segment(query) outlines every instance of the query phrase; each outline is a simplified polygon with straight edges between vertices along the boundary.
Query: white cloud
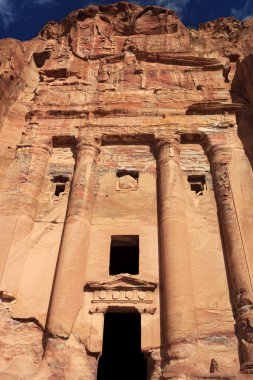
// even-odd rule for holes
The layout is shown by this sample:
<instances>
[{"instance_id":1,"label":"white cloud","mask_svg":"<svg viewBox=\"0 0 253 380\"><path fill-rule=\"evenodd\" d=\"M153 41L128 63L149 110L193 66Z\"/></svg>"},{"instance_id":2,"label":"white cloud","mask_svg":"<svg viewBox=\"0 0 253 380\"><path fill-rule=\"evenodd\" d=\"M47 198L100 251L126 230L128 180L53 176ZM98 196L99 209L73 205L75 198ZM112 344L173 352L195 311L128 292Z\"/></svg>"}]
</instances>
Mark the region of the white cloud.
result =
<instances>
[{"instance_id":1,"label":"white cloud","mask_svg":"<svg viewBox=\"0 0 253 380\"><path fill-rule=\"evenodd\" d=\"M247 0L244 6L244 7L238 9L234 7L231 10L231 14L237 18L243 20L253 15L253 7L252 2L251 0Z\"/></svg>"},{"instance_id":2,"label":"white cloud","mask_svg":"<svg viewBox=\"0 0 253 380\"><path fill-rule=\"evenodd\" d=\"M191 0L158 0L154 3L156 3L156 5L170 9L175 10L178 15L182 15L182 14L184 11L185 7L189 2Z\"/></svg>"},{"instance_id":3,"label":"white cloud","mask_svg":"<svg viewBox=\"0 0 253 380\"><path fill-rule=\"evenodd\" d=\"M53 0L33 0L33 3L36 5L41 5L41 6L54 4L56 2Z\"/></svg>"},{"instance_id":4,"label":"white cloud","mask_svg":"<svg viewBox=\"0 0 253 380\"><path fill-rule=\"evenodd\" d=\"M0 0L0 20L2 24L5 29L8 28L9 25L14 22L15 15L13 9L13 5L11 1L9 0Z\"/></svg>"}]
</instances>

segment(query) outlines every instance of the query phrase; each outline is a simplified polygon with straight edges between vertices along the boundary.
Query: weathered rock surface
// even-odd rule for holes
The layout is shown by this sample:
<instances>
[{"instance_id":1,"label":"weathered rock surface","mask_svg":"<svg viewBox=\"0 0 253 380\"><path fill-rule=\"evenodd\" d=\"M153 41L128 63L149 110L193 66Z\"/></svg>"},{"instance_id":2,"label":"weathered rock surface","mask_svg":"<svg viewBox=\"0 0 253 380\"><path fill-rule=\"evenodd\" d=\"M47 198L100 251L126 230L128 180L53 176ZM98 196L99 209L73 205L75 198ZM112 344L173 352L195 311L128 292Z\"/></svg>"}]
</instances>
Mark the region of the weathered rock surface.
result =
<instances>
[{"instance_id":1,"label":"weathered rock surface","mask_svg":"<svg viewBox=\"0 0 253 380\"><path fill-rule=\"evenodd\" d=\"M0 310L0 379L62 379L96 380L98 358L102 351L104 313L110 311L131 312L135 310L141 314L141 348L148 362L148 379L248 379L253 376L253 328L252 315L253 237L252 233L253 211L253 18L241 22L231 16L201 24L198 30L186 28L173 11L155 6L142 7L121 1L112 5L91 6L75 11L61 21L48 23L36 38L23 42L11 39L0 40L0 127L1 133L0 156L0 223L1 227L0 284L1 299ZM114 276L109 274L110 247L139 245L139 273Z\"/></svg>"}]
</instances>

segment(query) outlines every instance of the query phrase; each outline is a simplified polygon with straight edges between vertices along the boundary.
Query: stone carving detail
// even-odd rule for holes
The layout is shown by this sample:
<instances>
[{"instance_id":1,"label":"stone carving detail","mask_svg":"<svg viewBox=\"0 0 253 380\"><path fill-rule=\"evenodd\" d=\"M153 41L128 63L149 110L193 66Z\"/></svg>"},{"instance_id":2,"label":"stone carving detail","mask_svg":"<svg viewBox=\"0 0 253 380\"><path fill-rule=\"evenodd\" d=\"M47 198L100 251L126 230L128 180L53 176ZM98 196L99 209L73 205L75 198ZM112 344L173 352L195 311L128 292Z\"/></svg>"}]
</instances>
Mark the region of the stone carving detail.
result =
<instances>
[{"instance_id":1,"label":"stone carving detail","mask_svg":"<svg viewBox=\"0 0 253 380\"><path fill-rule=\"evenodd\" d=\"M245 316L244 316L237 321L236 326L236 333L239 339L242 341L249 343L253 343L253 328L251 325L252 322L251 319L250 319Z\"/></svg>"},{"instance_id":2,"label":"stone carving detail","mask_svg":"<svg viewBox=\"0 0 253 380\"><path fill-rule=\"evenodd\" d=\"M219 190L222 200L225 202L227 198L231 197L231 192L228 175L226 165L221 164L217 169L217 185L219 188Z\"/></svg>"},{"instance_id":3,"label":"stone carving detail","mask_svg":"<svg viewBox=\"0 0 253 380\"><path fill-rule=\"evenodd\" d=\"M215 175L216 188L219 193L218 201L222 207L225 201L229 202L232 201L232 195L230 185L227 165L228 165L231 159L231 153L228 147L224 145L219 144L211 145L208 155L213 167Z\"/></svg>"},{"instance_id":4,"label":"stone carving detail","mask_svg":"<svg viewBox=\"0 0 253 380\"><path fill-rule=\"evenodd\" d=\"M138 307L147 304L152 305L154 301L153 300L153 294L157 284L155 283L145 281L134 278L130 275L117 275L115 279L103 282L89 282L86 286L88 289L93 291L93 299L91 303L101 305L105 304L110 305L134 305ZM144 306L145 310L147 308Z\"/></svg>"},{"instance_id":5,"label":"stone carving detail","mask_svg":"<svg viewBox=\"0 0 253 380\"><path fill-rule=\"evenodd\" d=\"M179 166L180 148L180 135L176 134L168 134L170 135L157 136L156 141L156 149L158 160L158 170L160 171L162 167L166 166L168 162L168 160L174 160Z\"/></svg>"},{"instance_id":6,"label":"stone carving detail","mask_svg":"<svg viewBox=\"0 0 253 380\"><path fill-rule=\"evenodd\" d=\"M80 155L85 154L87 155L90 150L92 155L93 153L94 148L97 152L98 155L100 151L101 139L99 136L91 136L87 135L85 136L81 136L78 140L77 148L78 156L82 156Z\"/></svg>"},{"instance_id":7,"label":"stone carving detail","mask_svg":"<svg viewBox=\"0 0 253 380\"><path fill-rule=\"evenodd\" d=\"M248 374L253 374L253 320L253 316L252 312L245 313L245 314L237 320L235 327L235 331L239 342L239 349L241 356L242 365L241 368L241 372Z\"/></svg>"},{"instance_id":8,"label":"stone carving detail","mask_svg":"<svg viewBox=\"0 0 253 380\"><path fill-rule=\"evenodd\" d=\"M95 303L105 302L110 303L114 302L127 303L131 302L132 303L152 303L153 301L153 295L151 291L137 290L138 289L130 290L112 290L114 289L108 290L99 290L94 292L94 298L92 302Z\"/></svg>"},{"instance_id":9,"label":"stone carving detail","mask_svg":"<svg viewBox=\"0 0 253 380\"><path fill-rule=\"evenodd\" d=\"M178 134L173 134L169 135L157 136L156 143L156 147L158 151L163 147L165 146L169 148L169 157L173 157L175 154L175 149L176 151L176 155L179 153L180 149L180 135Z\"/></svg>"},{"instance_id":10,"label":"stone carving detail","mask_svg":"<svg viewBox=\"0 0 253 380\"><path fill-rule=\"evenodd\" d=\"M234 297L237 308L239 308L252 305L252 301L248 298L246 289L242 288L236 289Z\"/></svg>"}]
</instances>

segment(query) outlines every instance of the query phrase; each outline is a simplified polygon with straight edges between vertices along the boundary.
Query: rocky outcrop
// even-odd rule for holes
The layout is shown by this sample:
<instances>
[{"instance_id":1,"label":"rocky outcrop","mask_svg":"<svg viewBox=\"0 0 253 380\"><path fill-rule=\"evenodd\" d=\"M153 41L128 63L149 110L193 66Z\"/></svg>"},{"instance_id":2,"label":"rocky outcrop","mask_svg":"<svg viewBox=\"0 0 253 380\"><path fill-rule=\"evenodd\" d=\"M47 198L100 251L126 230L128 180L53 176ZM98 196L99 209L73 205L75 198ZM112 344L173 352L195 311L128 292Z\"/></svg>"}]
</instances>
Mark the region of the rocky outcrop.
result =
<instances>
[{"instance_id":1,"label":"rocky outcrop","mask_svg":"<svg viewBox=\"0 0 253 380\"><path fill-rule=\"evenodd\" d=\"M102 351L104 313L111 312L138 312L141 316L141 348L147 361L148 380L174 378L195 379L216 378L246 379L252 377L253 359L251 315L253 302L251 282L253 271L251 222L253 217L253 145L252 141L253 103L253 18L242 22L232 17L220 19L201 24L197 30L185 27L174 11L155 6L141 7L126 1L109 5L93 5L73 12L60 22L49 22L33 40L23 42L11 39L2 40L0 46L0 123L1 133L0 156L0 224L1 228L0 283L0 344L1 350L0 379L74 379L95 380L98 361ZM139 248L138 272L115 276L109 271L110 251L120 246ZM97 288L88 287L94 281Z\"/></svg>"}]
</instances>

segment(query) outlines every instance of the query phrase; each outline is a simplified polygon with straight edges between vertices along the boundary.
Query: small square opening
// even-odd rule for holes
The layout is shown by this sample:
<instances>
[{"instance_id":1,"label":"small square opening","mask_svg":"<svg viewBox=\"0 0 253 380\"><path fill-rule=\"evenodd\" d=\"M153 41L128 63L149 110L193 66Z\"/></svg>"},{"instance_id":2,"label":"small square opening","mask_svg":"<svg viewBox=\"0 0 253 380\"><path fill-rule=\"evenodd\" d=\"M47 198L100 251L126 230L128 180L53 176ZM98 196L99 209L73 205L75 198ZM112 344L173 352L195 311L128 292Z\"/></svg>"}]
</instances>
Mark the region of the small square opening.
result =
<instances>
[{"instance_id":1,"label":"small square opening","mask_svg":"<svg viewBox=\"0 0 253 380\"><path fill-rule=\"evenodd\" d=\"M56 184L55 191L55 196L59 197L59 195L65 191L65 184Z\"/></svg>"},{"instance_id":2,"label":"small square opening","mask_svg":"<svg viewBox=\"0 0 253 380\"><path fill-rule=\"evenodd\" d=\"M119 169L118 171L117 169L116 176L117 181L116 184L116 190L123 191L128 191L137 190L138 188L139 172L135 170L133 170Z\"/></svg>"},{"instance_id":3,"label":"small square opening","mask_svg":"<svg viewBox=\"0 0 253 380\"><path fill-rule=\"evenodd\" d=\"M53 177L52 181L55 185L55 190L54 195L57 197L61 196L60 195L60 194L65 192L66 184L69 180L70 179L66 176L62 175L58 175Z\"/></svg>"},{"instance_id":4,"label":"small square opening","mask_svg":"<svg viewBox=\"0 0 253 380\"><path fill-rule=\"evenodd\" d=\"M115 275L123 273L128 273L134 275L139 274L139 235L113 235L111 238L110 256L109 273L111 275Z\"/></svg>"},{"instance_id":5,"label":"small square opening","mask_svg":"<svg viewBox=\"0 0 253 380\"><path fill-rule=\"evenodd\" d=\"M191 188L191 191L194 191L196 194L203 191L201 184L196 184L192 183L194 184L190 184Z\"/></svg>"},{"instance_id":6,"label":"small square opening","mask_svg":"<svg viewBox=\"0 0 253 380\"><path fill-rule=\"evenodd\" d=\"M203 193L206 189L206 179L204 175L189 175L188 177L188 181L190 185L191 191L195 192L198 195L203 195Z\"/></svg>"}]
</instances>

